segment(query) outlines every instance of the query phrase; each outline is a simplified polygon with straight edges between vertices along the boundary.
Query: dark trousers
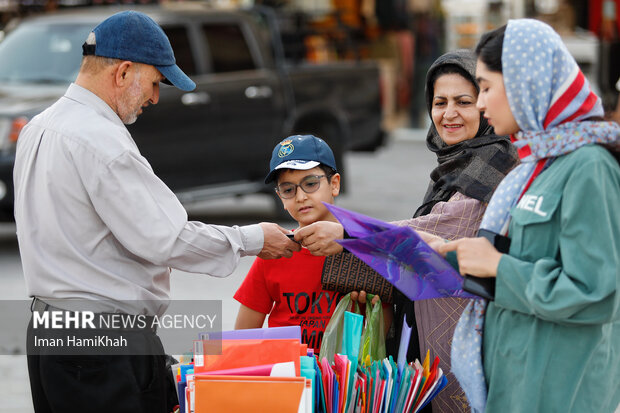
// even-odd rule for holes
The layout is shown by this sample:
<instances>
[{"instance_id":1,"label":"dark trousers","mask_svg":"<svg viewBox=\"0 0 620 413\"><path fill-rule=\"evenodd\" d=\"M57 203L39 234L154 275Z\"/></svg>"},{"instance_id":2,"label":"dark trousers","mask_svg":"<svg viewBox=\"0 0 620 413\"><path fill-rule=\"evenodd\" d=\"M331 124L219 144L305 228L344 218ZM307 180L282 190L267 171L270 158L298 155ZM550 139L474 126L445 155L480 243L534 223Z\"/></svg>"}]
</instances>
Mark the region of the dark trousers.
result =
<instances>
[{"instance_id":1,"label":"dark trousers","mask_svg":"<svg viewBox=\"0 0 620 413\"><path fill-rule=\"evenodd\" d=\"M29 353L27 357L31 389L35 413L126 413L168 413L172 410L169 404L169 374L165 364L165 355L161 342L155 333L150 331L124 331L117 333L130 337L129 342L137 343L141 346L147 346L150 350L141 352L149 355L117 355L103 354L69 355L40 352L36 354ZM28 342L31 343L34 333L31 320L28 329ZM133 335L141 335L136 339Z\"/></svg>"}]
</instances>

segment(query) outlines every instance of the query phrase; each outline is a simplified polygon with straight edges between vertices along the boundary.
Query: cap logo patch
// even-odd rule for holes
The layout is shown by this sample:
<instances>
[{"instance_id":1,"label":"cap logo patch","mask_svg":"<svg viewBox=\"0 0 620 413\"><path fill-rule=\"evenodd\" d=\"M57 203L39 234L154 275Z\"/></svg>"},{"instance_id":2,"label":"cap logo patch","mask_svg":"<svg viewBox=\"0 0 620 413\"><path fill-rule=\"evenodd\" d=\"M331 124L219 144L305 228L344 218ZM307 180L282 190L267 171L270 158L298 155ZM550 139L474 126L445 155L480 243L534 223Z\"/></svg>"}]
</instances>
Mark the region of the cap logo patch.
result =
<instances>
[{"instance_id":1,"label":"cap logo patch","mask_svg":"<svg viewBox=\"0 0 620 413\"><path fill-rule=\"evenodd\" d=\"M285 140L280 143L281 146L278 152L278 157L282 158L287 156L291 154L294 150L294 147L292 143L292 140Z\"/></svg>"}]
</instances>

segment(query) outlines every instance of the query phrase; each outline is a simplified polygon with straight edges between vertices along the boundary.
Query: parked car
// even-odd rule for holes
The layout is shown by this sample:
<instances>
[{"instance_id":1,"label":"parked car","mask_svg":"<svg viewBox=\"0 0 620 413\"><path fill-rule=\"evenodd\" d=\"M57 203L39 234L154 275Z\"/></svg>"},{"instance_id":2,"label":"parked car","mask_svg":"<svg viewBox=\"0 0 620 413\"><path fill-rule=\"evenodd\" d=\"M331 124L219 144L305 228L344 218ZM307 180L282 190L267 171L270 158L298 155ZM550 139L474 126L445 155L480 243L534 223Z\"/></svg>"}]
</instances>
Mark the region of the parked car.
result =
<instances>
[{"instance_id":1,"label":"parked car","mask_svg":"<svg viewBox=\"0 0 620 413\"><path fill-rule=\"evenodd\" d=\"M161 25L171 41L179 65L197 84L195 91L187 92L162 84L159 103L145 110L136 123L128 127L138 146L157 174L185 204L214 197L272 191L263 182L272 148L285 136L298 133L314 133L328 141L343 169L343 154L350 149L373 149L382 143L379 68L374 62L339 62L322 65L299 64L291 65L284 59L276 21L270 9L258 8L247 10L214 10L202 5L181 4L174 6L130 6L148 14ZM21 128L33 117L58 99L78 74L81 57L82 45L91 29L111 14L127 8L109 7L90 7L77 10L31 17L9 24L6 36L0 44L0 180L0 219L8 220L13 218L12 170L16 143Z\"/></svg>"}]
</instances>

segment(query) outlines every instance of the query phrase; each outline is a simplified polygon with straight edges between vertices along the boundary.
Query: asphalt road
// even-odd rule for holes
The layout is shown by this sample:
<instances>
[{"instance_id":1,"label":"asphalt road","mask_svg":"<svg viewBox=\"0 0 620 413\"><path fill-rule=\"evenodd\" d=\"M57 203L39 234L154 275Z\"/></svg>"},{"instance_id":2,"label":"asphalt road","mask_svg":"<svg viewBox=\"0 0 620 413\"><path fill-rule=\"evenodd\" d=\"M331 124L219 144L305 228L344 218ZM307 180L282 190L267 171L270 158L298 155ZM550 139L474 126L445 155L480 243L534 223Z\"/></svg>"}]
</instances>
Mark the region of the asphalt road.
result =
<instances>
[{"instance_id":1,"label":"asphalt road","mask_svg":"<svg viewBox=\"0 0 620 413\"><path fill-rule=\"evenodd\" d=\"M428 175L435 162L435 157L427 149L423 140L425 132L420 130L400 129L391 135L386 146L373 153L350 153L345 157L348 191L337 199L337 205L384 220L395 220L409 218L421 202L428 183ZM171 298L179 300L222 300L223 330L232 329L239 304L231 298L242 281L254 258L245 257L233 274L223 279L173 270L171 282ZM240 225L265 221L275 221L287 228L295 228L295 222L278 220L272 198L264 195L251 196L211 201L187 208L191 217L205 222L226 225ZM33 411L30 396L25 356L9 356L1 355L0 363L0 412L29 413ZM27 296L15 233L15 225L0 225L0 300L27 300Z\"/></svg>"}]
</instances>

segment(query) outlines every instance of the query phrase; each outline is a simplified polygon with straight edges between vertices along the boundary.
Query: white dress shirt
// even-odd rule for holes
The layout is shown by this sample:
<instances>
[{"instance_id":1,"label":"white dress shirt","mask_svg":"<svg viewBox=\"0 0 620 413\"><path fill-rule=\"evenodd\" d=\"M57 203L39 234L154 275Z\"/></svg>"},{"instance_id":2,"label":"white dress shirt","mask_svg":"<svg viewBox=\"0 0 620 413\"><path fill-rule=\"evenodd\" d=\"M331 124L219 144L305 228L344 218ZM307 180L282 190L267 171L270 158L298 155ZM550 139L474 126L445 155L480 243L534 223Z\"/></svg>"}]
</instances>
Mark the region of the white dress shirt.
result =
<instances>
[{"instance_id":1,"label":"white dress shirt","mask_svg":"<svg viewBox=\"0 0 620 413\"><path fill-rule=\"evenodd\" d=\"M261 226L227 227L188 221L186 211L172 192L154 173L146 159L142 156L125 126L114 111L96 95L73 83L62 98L27 124L19 136L14 171L15 195L15 215L20 252L28 294L45 300L66 299L96 300L114 303L107 311L120 311L153 315L162 314L166 307L170 288L170 267L185 271L222 277L231 274L242 255L257 255L264 245ZM156 300L153 304L137 304L135 300Z\"/></svg>"}]
</instances>

